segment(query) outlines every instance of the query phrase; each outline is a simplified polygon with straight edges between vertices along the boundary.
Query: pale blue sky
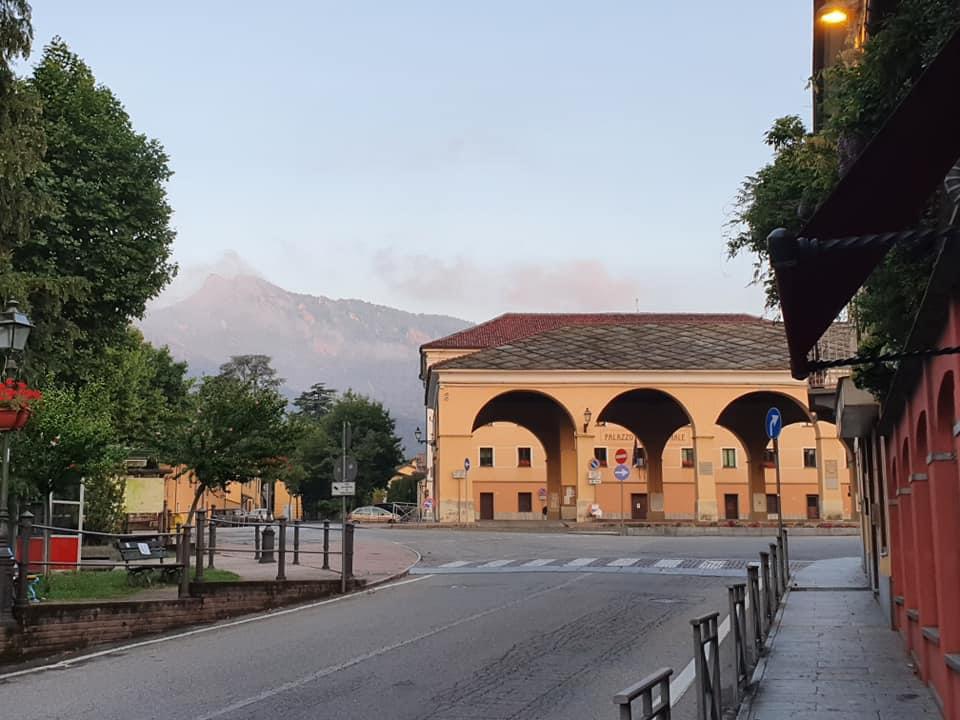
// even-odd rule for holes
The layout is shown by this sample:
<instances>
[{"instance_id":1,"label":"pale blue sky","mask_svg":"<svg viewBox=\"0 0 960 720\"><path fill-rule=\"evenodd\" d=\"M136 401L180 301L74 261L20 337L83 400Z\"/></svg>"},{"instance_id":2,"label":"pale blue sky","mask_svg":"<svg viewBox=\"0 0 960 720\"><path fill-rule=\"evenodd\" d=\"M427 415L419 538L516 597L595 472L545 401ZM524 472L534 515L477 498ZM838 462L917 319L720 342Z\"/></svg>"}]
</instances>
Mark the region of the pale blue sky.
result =
<instances>
[{"instance_id":1,"label":"pale blue sky","mask_svg":"<svg viewBox=\"0 0 960 720\"><path fill-rule=\"evenodd\" d=\"M775 117L791 112L809 117L810 0L660 1L467 0L349 2L131 2L127 0L33 0L37 52L58 33L121 99L139 130L163 142L176 174L169 187L178 235L174 256L185 266L210 262L230 248L269 279L290 289L335 297L356 297L417 311L450 313L476 321L506 310L624 310L681 310L761 312L761 292L749 287L750 262L724 260L723 228L740 181L770 157L761 137Z\"/></svg>"}]
</instances>

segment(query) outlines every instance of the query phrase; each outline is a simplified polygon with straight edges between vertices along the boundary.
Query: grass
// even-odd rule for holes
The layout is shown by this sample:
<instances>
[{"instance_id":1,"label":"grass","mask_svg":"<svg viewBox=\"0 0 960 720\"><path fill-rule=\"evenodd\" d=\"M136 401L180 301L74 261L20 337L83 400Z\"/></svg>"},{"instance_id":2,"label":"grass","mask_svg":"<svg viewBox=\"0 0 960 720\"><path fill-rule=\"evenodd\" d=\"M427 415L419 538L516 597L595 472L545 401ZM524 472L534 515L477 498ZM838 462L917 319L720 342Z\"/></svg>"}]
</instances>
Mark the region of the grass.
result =
<instances>
[{"instance_id":1,"label":"grass","mask_svg":"<svg viewBox=\"0 0 960 720\"><path fill-rule=\"evenodd\" d=\"M41 578L38 589L41 597L48 601L64 601L114 599L131 596L145 589L143 585L129 585L126 571L116 569L115 571L59 572L51 574L48 578ZM217 569L205 569L204 580L208 582L223 582L239 580L239 575L229 571ZM170 586L157 580L153 583L152 587Z\"/></svg>"}]
</instances>

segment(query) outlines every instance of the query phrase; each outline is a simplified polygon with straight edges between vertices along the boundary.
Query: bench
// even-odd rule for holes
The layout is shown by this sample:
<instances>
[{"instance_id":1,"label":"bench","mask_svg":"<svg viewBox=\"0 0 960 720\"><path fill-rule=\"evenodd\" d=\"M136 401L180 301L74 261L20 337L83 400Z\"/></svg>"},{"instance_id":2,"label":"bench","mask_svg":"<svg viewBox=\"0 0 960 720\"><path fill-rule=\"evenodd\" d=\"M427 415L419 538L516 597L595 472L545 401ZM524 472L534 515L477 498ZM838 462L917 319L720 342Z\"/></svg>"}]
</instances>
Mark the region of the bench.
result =
<instances>
[{"instance_id":1,"label":"bench","mask_svg":"<svg viewBox=\"0 0 960 720\"><path fill-rule=\"evenodd\" d=\"M153 571L158 570L164 581L173 582L179 580L182 565L176 562L168 563L163 562L171 557L162 541L156 537L139 539L117 540L117 549L128 573L128 582L132 585L138 584L145 585L150 585Z\"/></svg>"}]
</instances>

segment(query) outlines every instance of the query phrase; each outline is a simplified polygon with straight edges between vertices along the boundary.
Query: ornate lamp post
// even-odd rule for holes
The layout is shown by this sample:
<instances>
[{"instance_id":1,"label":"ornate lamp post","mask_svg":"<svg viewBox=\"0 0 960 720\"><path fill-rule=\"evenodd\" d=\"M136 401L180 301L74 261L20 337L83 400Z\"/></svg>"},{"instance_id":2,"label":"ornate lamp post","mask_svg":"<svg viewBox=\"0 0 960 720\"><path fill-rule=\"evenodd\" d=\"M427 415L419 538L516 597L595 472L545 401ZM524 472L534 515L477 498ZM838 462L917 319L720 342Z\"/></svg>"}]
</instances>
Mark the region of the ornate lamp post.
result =
<instances>
[{"instance_id":1,"label":"ornate lamp post","mask_svg":"<svg viewBox=\"0 0 960 720\"><path fill-rule=\"evenodd\" d=\"M8 614L12 605L12 581L14 557L11 547L10 522L8 504L9 482L10 437L13 430L0 431L2 439L0 446L0 620ZM17 369L16 357L25 351L27 339L33 326L27 316L19 310L18 303L14 300L9 300L6 309L0 315L0 382Z\"/></svg>"}]
</instances>

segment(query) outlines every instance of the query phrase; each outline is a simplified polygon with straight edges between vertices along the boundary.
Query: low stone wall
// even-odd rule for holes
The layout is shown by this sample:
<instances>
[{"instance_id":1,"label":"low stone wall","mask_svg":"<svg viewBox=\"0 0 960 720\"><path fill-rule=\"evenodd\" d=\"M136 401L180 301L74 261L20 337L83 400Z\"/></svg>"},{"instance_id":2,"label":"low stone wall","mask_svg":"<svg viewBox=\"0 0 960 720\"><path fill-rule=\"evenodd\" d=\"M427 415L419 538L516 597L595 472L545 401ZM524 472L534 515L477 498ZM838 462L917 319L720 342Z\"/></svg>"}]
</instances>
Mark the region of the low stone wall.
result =
<instances>
[{"instance_id":1,"label":"low stone wall","mask_svg":"<svg viewBox=\"0 0 960 720\"><path fill-rule=\"evenodd\" d=\"M328 597L340 591L340 580L309 581L244 581L190 584L190 597L166 600L75 603L44 603L32 605L17 611L16 621L5 627L0 627L0 664L10 663L34 657L51 655L59 652L80 650L96 645L112 643L246 614ZM350 591L366 584L361 580L354 580L347 586Z\"/></svg>"}]
</instances>

